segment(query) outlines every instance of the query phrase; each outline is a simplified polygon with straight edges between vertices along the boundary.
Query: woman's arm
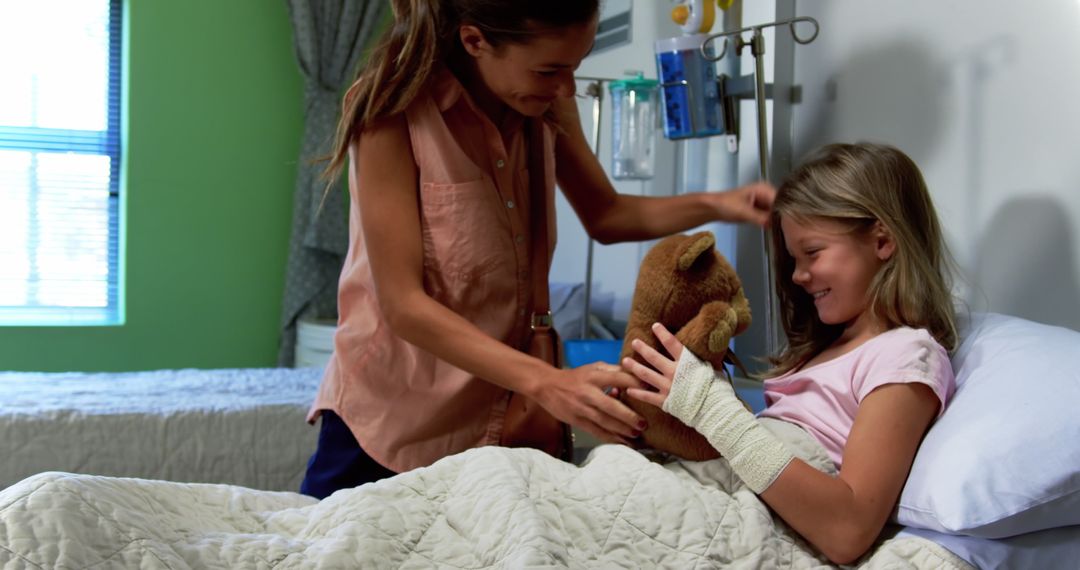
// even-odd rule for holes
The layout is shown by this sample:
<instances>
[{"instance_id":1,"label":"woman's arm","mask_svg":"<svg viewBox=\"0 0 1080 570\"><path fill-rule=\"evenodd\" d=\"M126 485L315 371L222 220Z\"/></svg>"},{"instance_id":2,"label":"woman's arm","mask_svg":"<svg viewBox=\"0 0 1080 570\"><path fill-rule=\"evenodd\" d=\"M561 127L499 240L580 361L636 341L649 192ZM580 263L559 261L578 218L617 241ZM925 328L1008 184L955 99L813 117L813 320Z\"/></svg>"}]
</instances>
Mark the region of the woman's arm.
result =
<instances>
[{"instance_id":1,"label":"woman's arm","mask_svg":"<svg viewBox=\"0 0 1080 570\"><path fill-rule=\"evenodd\" d=\"M653 330L675 360L670 359L637 340L633 346L656 370L629 359L623 365L658 391L629 390L629 396L661 407L701 432L727 459L736 473L794 529L835 563L848 564L864 554L880 533L898 499L919 444L940 405L931 388L922 384L886 384L872 391L861 403L844 452L844 462L838 478L824 474L793 455L740 404L728 382L716 379L711 367L691 354L683 355L683 345L659 324Z\"/></svg>"},{"instance_id":2,"label":"woman's arm","mask_svg":"<svg viewBox=\"0 0 1080 570\"><path fill-rule=\"evenodd\" d=\"M556 138L556 175L558 183L591 237L602 243L650 239L664 236L713 221L750 222L763 225L767 222L775 191L770 184L756 183L723 192L705 192L666 197L648 197L623 195L616 192L599 162L587 143L581 127L576 102L571 98L556 100L554 111L562 131Z\"/></svg>"},{"instance_id":3,"label":"woman's arm","mask_svg":"<svg viewBox=\"0 0 1080 570\"><path fill-rule=\"evenodd\" d=\"M534 399L558 419L580 427L606 441L625 442L623 438L634 438L642 418L618 401L603 394L604 386L626 387L639 384L636 379L615 367L588 366L573 370L560 370L538 359L514 349L486 334L467 320L430 297L423 288L423 251L417 190L418 176L404 116L397 116L367 129L350 150L350 175L355 187L378 303L387 323L397 336L472 374Z\"/></svg>"}]
</instances>

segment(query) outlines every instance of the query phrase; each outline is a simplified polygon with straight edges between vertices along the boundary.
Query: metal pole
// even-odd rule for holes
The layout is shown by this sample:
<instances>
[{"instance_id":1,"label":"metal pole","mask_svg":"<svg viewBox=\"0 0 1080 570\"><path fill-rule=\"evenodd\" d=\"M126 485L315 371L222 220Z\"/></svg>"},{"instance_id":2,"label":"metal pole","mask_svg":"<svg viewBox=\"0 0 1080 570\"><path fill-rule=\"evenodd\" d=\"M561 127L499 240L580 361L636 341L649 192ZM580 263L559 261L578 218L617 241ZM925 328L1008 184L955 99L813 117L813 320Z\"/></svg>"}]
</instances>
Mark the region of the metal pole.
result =
<instances>
[{"instance_id":1,"label":"metal pole","mask_svg":"<svg viewBox=\"0 0 1080 570\"><path fill-rule=\"evenodd\" d=\"M766 182L770 180L768 159L769 155L766 107L766 94L764 70L765 43L761 28L754 26L751 47L755 62L755 92L760 170L761 179ZM764 258L764 272L766 296L765 311L765 327L766 353L775 356L779 347L775 317L775 288L772 261L774 257L771 247L770 235L767 229L762 229L761 233Z\"/></svg>"},{"instance_id":2,"label":"metal pole","mask_svg":"<svg viewBox=\"0 0 1080 570\"><path fill-rule=\"evenodd\" d=\"M602 79L595 79L586 87L586 94L593 97L592 123L592 140L594 153L599 159L600 145L601 114L603 93ZM589 317L591 310L591 297L593 265L594 242L591 237L587 236L587 253L583 316L581 326L581 339L589 339Z\"/></svg>"},{"instance_id":3,"label":"metal pole","mask_svg":"<svg viewBox=\"0 0 1080 570\"><path fill-rule=\"evenodd\" d=\"M767 119L765 104L766 100L766 91L764 75L764 64L765 44L761 28L754 28L751 43L752 53L755 59L755 98L757 114L758 139L761 180L769 181L768 152Z\"/></svg>"}]
</instances>

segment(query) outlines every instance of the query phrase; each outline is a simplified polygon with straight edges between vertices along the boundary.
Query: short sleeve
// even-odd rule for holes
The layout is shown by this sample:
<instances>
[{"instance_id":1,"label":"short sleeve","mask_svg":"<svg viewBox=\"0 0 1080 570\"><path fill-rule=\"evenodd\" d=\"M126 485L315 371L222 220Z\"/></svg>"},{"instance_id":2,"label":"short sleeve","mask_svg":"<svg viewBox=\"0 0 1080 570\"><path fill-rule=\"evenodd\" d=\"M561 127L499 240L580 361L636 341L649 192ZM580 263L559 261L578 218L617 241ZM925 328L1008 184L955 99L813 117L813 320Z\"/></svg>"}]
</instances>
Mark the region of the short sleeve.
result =
<instances>
[{"instance_id":1,"label":"short sleeve","mask_svg":"<svg viewBox=\"0 0 1080 570\"><path fill-rule=\"evenodd\" d=\"M924 329L898 328L877 337L862 355L852 378L852 393L860 404L865 397L877 388L888 384L921 383L930 387L941 403L939 414L943 412L955 387L953 370L946 350Z\"/></svg>"}]
</instances>

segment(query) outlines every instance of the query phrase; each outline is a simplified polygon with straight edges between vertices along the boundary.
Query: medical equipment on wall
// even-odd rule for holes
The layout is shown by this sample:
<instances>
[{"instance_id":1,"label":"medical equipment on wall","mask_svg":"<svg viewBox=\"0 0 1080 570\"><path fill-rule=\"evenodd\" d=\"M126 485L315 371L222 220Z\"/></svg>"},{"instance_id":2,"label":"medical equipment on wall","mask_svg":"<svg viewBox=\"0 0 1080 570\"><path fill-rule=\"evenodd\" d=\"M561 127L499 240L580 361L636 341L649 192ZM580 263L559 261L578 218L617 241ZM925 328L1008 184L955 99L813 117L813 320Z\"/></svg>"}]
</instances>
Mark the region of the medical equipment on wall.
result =
<instances>
[{"instance_id":1,"label":"medical equipment on wall","mask_svg":"<svg viewBox=\"0 0 1080 570\"><path fill-rule=\"evenodd\" d=\"M629 77L624 79L584 76L575 76L576 80L588 82L581 97L592 99L591 120L591 140L593 153L600 159L601 127L604 91L603 86L606 82L612 95L613 131L612 177L616 179L635 179L642 180L652 178L654 170L654 152L657 117L656 108L658 101L658 81L644 78L641 71L627 71ZM587 244L583 315L579 339L584 341L590 338L595 318L591 314L594 247L594 241L588 237Z\"/></svg>"},{"instance_id":2,"label":"medical equipment on wall","mask_svg":"<svg viewBox=\"0 0 1080 570\"><path fill-rule=\"evenodd\" d=\"M655 108L658 98L658 81L644 78L640 71L635 77L609 82L612 99L612 177L616 179L649 179L653 177L656 116Z\"/></svg>"},{"instance_id":3,"label":"medical equipment on wall","mask_svg":"<svg viewBox=\"0 0 1080 570\"><path fill-rule=\"evenodd\" d=\"M765 40L761 30L772 27L788 26L793 39L797 44L808 44L818 37L819 26L815 18L801 17L709 34L715 18L715 4L724 9L731 6L733 0L687 0L679 3L672 11L672 18L684 35L657 40L654 45L662 104L663 132L667 138L674 140L725 135L729 152L738 150L739 101L753 97L756 109L760 179L770 181L766 105L765 100L771 97L771 85L765 84L764 75ZM762 246L765 254L764 277L767 291L764 320L767 352L774 355L779 347L775 306L776 302L772 263L773 256L768 231L762 230ZM716 63L726 56L731 42L737 56L749 45L755 61L755 72L751 75L732 77L716 73ZM812 24L813 32L807 37L801 37L796 30L797 23ZM715 41L723 38L722 48L716 54ZM750 33L750 40L744 39L743 33Z\"/></svg>"},{"instance_id":4,"label":"medical equipment on wall","mask_svg":"<svg viewBox=\"0 0 1080 570\"><path fill-rule=\"evenodd\" d=\"M703 56L704 41L708 37L705 33L661 39L655 42L656 61L663 102L664 135L671 140L719 135L725 132L715 66L711 60Z\"/></svg>"},{"instance_id":5,"label":"medical equipment on wall","mask_svg":"<svg viewBox=\"0 0 1080 570\"><path fill-rule=\"evenodd\" d=\"M672 18L683 35L655 40L654 45L658 81L646 80L639 75L637 79L653 83L636 85L635 80L577 76L577 80L590 81L583 95L592 98L592 146L599 159L603 83L608 83L612 94L613 124L612 177L618 179L646 179L652 176L653 130L645 115L661 116L664 136L675 141L717 136L724 137L728 151L734 153L739 147L739 103L750 98L755 101L760 180L770 180L766 100L772 97L772 86L764 81L765 40L761 30L787 25L796 44L808 44L816 39L820 27L814 18L800 17L710 34L717 17L717 8L728 9L735 0L683 0L672 11ZM776 315L771 243L767 231L762 231L766 296L763 318L767 353L775 354L779 345ZM736 57L749 45L755 61L755 73L734 77L717 73L717 63L728 55L733 44ZM589 338L594 243L589 238L587 249L584 316L580 333L583 340ZM814 28L809 36L799 36L795 24L807 24ZM717 39L724 40L717 49Z\"/></svg>"}]
</instances>

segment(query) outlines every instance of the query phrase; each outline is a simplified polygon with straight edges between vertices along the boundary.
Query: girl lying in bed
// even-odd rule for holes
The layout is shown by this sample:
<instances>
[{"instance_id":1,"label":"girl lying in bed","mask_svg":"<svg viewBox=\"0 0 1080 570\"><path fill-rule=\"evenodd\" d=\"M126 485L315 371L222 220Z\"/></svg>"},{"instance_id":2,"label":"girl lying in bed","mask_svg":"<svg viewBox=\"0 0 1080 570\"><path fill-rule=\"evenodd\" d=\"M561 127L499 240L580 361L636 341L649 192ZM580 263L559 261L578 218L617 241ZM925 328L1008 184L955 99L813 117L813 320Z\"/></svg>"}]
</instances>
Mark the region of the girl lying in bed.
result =
<instances>
[{"instance_id":1,"label":"girl lying in bed","mask_svg":"<svg viewBox=\"0 0 1080 570\"><path fill-rule=\"evenodd\" d=\"M670 357L635 340L634 348L655 370L627 358L623 366L655 390L630 388L627 395L664 409L704 435L753 491L793 528L834 562L846 564L861 557L878 537L897 502L918 447L930 424L942 413L955 385L948 352L955 348L957 334L950 290L943 269L947 256L936 214L921 174L911 159L895 148L871 144L841 145L829 145L795 171L781 187L775 199L771 227L782 322L789 344L774 360L764 385L767 407L760 421L744 408L727 381L713 381L718 372L681 345L661 324L653 328ZM840 471L834 478L794 456L764 424L778 419L805 428L826 450Z\"/></svg>"}]
</instances>

